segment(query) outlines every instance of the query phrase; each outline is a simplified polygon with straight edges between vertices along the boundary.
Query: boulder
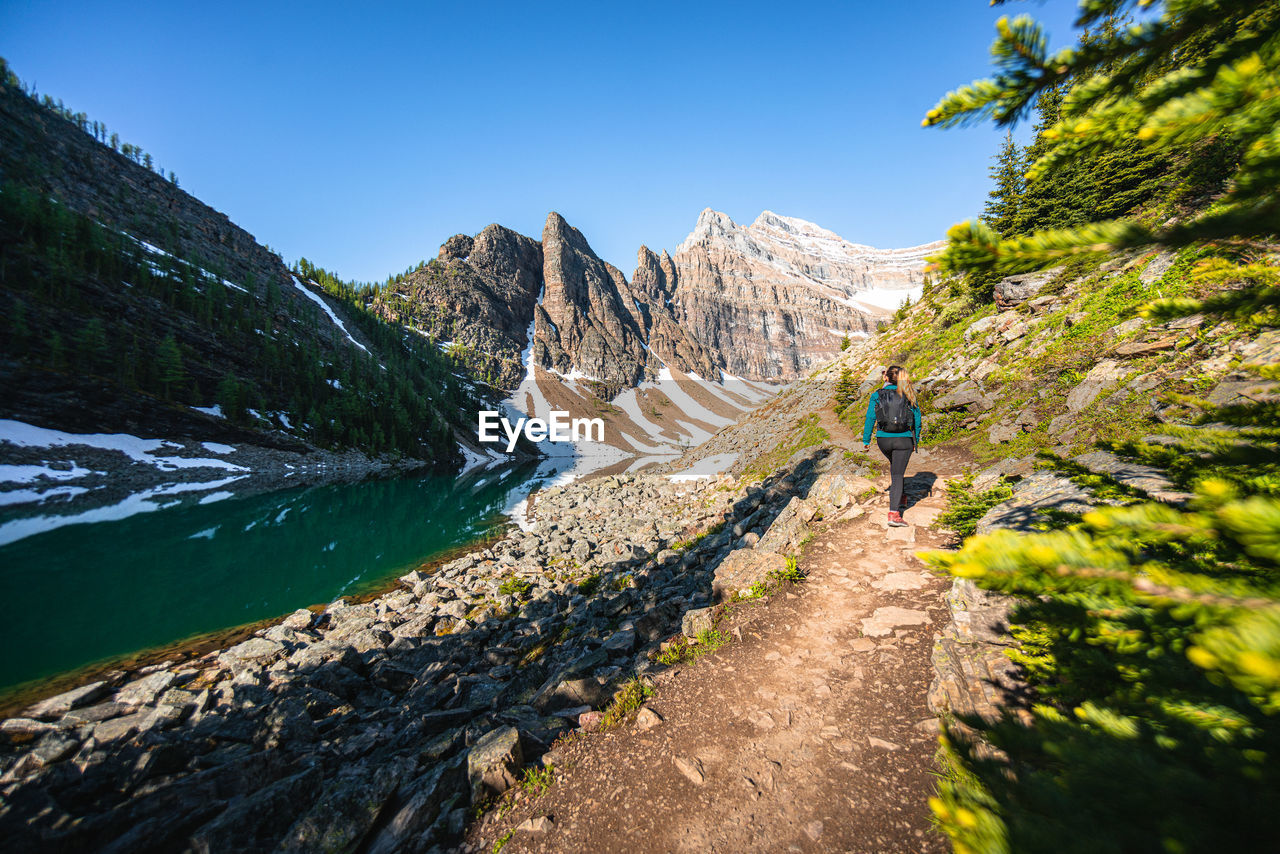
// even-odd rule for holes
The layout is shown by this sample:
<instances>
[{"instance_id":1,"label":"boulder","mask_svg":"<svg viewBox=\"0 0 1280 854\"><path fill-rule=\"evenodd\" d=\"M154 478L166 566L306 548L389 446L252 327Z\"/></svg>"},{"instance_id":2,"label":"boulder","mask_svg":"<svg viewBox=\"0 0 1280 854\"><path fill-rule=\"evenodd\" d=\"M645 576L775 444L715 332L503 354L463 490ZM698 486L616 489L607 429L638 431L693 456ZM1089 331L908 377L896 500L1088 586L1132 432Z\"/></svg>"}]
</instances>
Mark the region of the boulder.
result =
<instances>
[{"instance_id":1,"label":"boulder","mask_svg":"<svg viewBox=\"0 0 1280 854\"><path fill-rule=\"evenodd\" d=\"M1000 338L1007 343L1012 342L1026 335L1030 327L1026 322L1017 322L1000 332Z\"/></svg>"},{"instance_id":2,"label":"boulder","mask_svg":"<svg viewBox=\"0 0 1280 854\"><path fill-rule=\"evenodd\" d=\"M31 741L55 730L55 726L49 723L27 718L11 718L0 723L0 733L10 744L19 744Z\"/></svg>"},{"instance_id":3,"label":"boulder","mask_svg":"<svg viewBox=\"0 0 1280 854\"><path fill-rule=\"evenodd\" d=\"M728 600L735 592L750 588L756 583L765 581L771 572L781 572L786 570L787 564L786 556L775 552L756 549L740 549L730 552L715 569L713 580L713 598L718 602Z\"/></svg>"},{"instance_id":4,"label":"boulder","mask_svg":"<svg viewBox=\"0 0 1280 854\"><path fill-rule=\"evenodd\" d=\"M662 723L664 718L656 712L647 706L643 706L637 713L635 721L637 726L640 730L645 731L652 729Z\"/></svg>"},{"instance_id":5,"label":"boulder","mask_svg":"<svg viewBox=\"0 0 1280 854\"><path fill-rule=\"evenodd\" d=\"M315 616L309 609L298 609L283 620L281 624L296 631L308 629L311 625Z\"/></svg>"},{"instance_id":6,"label":"boulder","mask_svg":"<svg viewBox=\"0 0 1280 854\"><path fill-rule=\"evenodd\" d=\"M1156 500L1173 504L1182 504L1194 497L1189 493L1181 491L1159 470L1153 467L1125 461L1110 453L1103 451L1095 451L1075 457L1075 462L1096 473L1108 475L1124 485L1140 490Z\"/></svg>"},{"instance_id":7,"label":"boulder","mask_svg":"<svg viewBox=\"0 0 1280 854\"><path fill-rule=\"evenodd\" d=\"M1061 475L1046 471L1034 473L1020 481L1013 488L1013 497L991 508L977 523L977 533L984 534L1000 528L1024 532L1035 531L1035 526L1042 518L1041 511L1050 509L1076 513L1086 512L1093 507L1093 498L1089 492Z\"/></svg>"},{"instance_id":8,"label":"boulder","mask_svg":"<svg viewBox=\"0 0 1280 854\"><path fill-rule=\"evenodd\" d=\"M1034 432L1035 428L1040 424L1041 418L1038 412L1031 406L1027 406L1012 419L1024 432Z\"/></svg>"},{"instance_id":9,"label":"boulder","mask_svg":"<svg viewBox=\"0 0 1280 854\"><path fill-rule=\"evenodd\" d=\"M1052 277L1055 271L1046 271L1020 274L1006 277L998 281L993 287L993 295L998 306L1002 309L1009 309L1017 306L1037 296Z\"/></svg>"},{"instance_id":10,"label":"boulder","mask_svg":"<svg viewBox=\"0 0 1280 854\"><path fill-rule=\"evenodd\" d=\"M153 702L157 696L174 683L176 677L171 671L158 671L126 684L117 692L116 701L125 704L139 706ZM257 638L240 645L244 646L257 642L268 643ZM273 644L277 649L281 645Z\"/></svg>"},{"instance_id":11,"label":"boulder","mask_svg":"<svg viewBox=\"0 0 1280 854\"><path fill-rule=\"evenodd\" d=\"M952 391L934 399L933 403L935 410L942 411L964 410L969 411L985 411L991 409L994 405L993 399L984 394L976 384L971 382L966 382Z\"/></svg>"},{"instance_id":12,"label":"boulder","mask_svg":"<svg viewBox=\"0 0 1280 854\"><path fill-rule=\"evenodd\" d=\"M1215 405L1224 405L1245 403L1255 401L1273 402L1280 398L1280 384L1256 377L1229 378L1216 385L1206 397L1208 402Z\"/></svg>"},{"instance_id":13,"label":"boulder","mask_svg":"<svg viewBox=\"0 0 1280 854\"><path fill-rule=\"evenodd\" d=\"M991 426L988 430L988 439L991 444L999 444L1009 442L1021 434L1022 430L1021 425L1009 421L1005 421Z\"/></svg>"},{"instance_id":14,"label":"boulder","mask_svg":"<svg viewBox=\"0 0 1280 854\"><path fill-rule=\"evenodd\" d=\"M148 710L107 720L96 725L93 730L93 739L100 744L117 741L143 730L150 721L152 713Z\"/></svg>"},{"instance_id":15,"label":"boulder","mask_svg":"<svg viewBox=\"0 0 1280 854\"><path fill-rule=\"evenodd\" d=\"M593 710L589 710L579 714L577 718L578 725L584 732L592 732L598 730L603 721L605 716L604 712Z\"/></svg>"},{"instance_id":16,"label":"boulder","mask_svg":"<svg viewBox=\"0 0 1280 854\"><path fill-rule=\"evenodd\" d=\"M714 607L693 609L685 613L682 619L682 635L691 638L696 638L702 631L709 630L713 627L713 617Z\"/></svg>"},{"instance_id":17,"label":"boulder","mask_svg":"<svg viewBox=\"0 0 1280 854\"><path fill-rule=\"evenodd\" d=\"M977 337L983 336L990 331L992 327L996 322L996 316L992 315L973 321L964 331L963 336L966 343Z\"/></svg>"},{"instance_id":18,"label":"boulder","mask_svg":"<svg viewBox=\"0 0 1280 854\"><path fill-rule=\"evenodd\" d=\"M548 816L537 816L526 819L516 827L516 831L536 835L542 835L548 833L554 828L554 820Z\"/></svg>"},{"instance_id":19,"label":"boulder","mask_svg":"<svg viewBox=\"0 0 1280 854\"><path fill-rule=\"evenodd\" d=\"M1066 402L1068 410L1073 413L1079 412L1093 402L1102 391L1119 381L1129 372L1115 360L1104 360L1093 367L1078 386L1068 394Z\"/></svg>"},{"instance_id":20,"label":"boulder","mask_svg":"<svg viewBox=\"0 0 1280 854\"><path fill-rule=\"evenodd\" d=\"M551 709L564 707L585 706L595 707L599 705L603 696L602 688L598 680L593 677L581 677L561 680L552 691L547 694L540 706L545 709Z\"/></svg>"},{"instance_id":21,"label":"boulder","mask_svg":"<svg viewBox=\"0 0 1280 854\"><path fill-rule=\"evenodd\" d=\"M1168 337L1159 340L1147 342L1129 342L1116 347L1114 351L1115 355L1128 358L1149 356L1176 347L1177 337Z\"/></svg>"},{"instance_id":22,"label":"boulder","mask_svg":"<svg viewBox=\"0 0 1280 854\"><path fill-rule=\"evenodd\" d=\"M490 731L480 738L467 754L467 775L473 804L478 803L488 797L502 794L518 782L518 774L523 762L523 756L518 729L506 725Z\"/></svg>"},{"instance_id":23,"label":"boulder","mask_svg":"<svg viewBox=\"0 0 1280 854\"><path fill-rule=\"evenodd\" d=\"M433 764L427 771L403 787L403 805L379 831L367 848L368 854L391 854L411 850L420 850L434 840L423 837L464 787L463 764L465 760L460 756L447 762Z\"/></svg>"},{"instance_id":24,"label":"boulder","mask_svg":"<svg viewBox=\"0 0 1280 854\"><path fill-rule=\"evenodd\" d=\"M1143 284L1150 285L1161 279L1171 267L1176 259L1176 253L1164 250L1155 254L1138 275Z\"/></svg>"},{"instance_id":25,"label":"boulder","mask_svg":"<svg viewBox=\"0 0 1280 854\"><path fill-rule=\"evenodd\" d=\"M416 757L386 761L370 761L345 768L332 780L309 810L290 827L275 850L282 852L354 851L373 826L386 805L394 796L401 782L416 767Z\"/></svg>"},{"instance_id":26,"label":"boulder","mask_svg":"<svg viewBox=\"0 0 1280 854\"><path fill-rule=\"evenodd\" d=\"M46 699L28 708L24 713L26 717L39 720L52 720L60 718L71 710L94 702L104 696L110 690L106 681L97 681Z\"/></svg>"},{"instance_id":27,"label":"boulder","mask_svg":"<svg viewBox=\"0 0 1280 854\"><path fill-rule=\"evenodd\" d=\"M992 488L1005 478L1020 479L1029 475L1034 471L1036 458L1032 455L1019 458L1007 458L983 470L976 475L972 484L972 489L976 492L982 492Z\"/></svg>"},{"instance_id":28,"label":"boulder","mask_svg":"<svg viewBox=\"0 0 1280 854\"><path fill-rule=\"evenodd\" d=\"M1141 330L1147 326L1147 322L1144 318L1136 317L1121 323L1109 329L1104 333L1104 338L1111 339L1123 338Z\"/></svg>"},{"instance_id":29,"label":"boulder","mask_svg":"<svg viewBox=\"0 0 1280 854\"><path fill-rule=\"evenodd\" d=\"M613 656L630 653L635 648L636 640L636 633L632 630L621 630L613 633L605 642L602 647L606 652Z\"/></svg>"},{"instance_id":30,"label":"boulder","mask_svg":"<svg viewBox=\"0 0 1280 854\"><path fill-rule=\"evenodd\" d=\"M374 625L378 620L377 608L371 602L332 609L328 613L328 633L331 638L338 639L350 637Z\"/></svg>"},{"instance_id":31,"label":"boulder","mask_svg":"<svg viewBox=\"0 0 1280 854\"><path fill-rule=\"evenodd\" d=\"M227 808L214 819L198 829L190 838L189 849L196 854L217 854L228 851L244 851L254 849L262 838L277 838L288 829L299 810L319 793L323 776L320 767L313 767L273 783L258 791L232 801Z\"/></svg>"},{"instance_id":32,"label":"boulder","mask_svg":"<svg viewBox=\"0 0 1280 854\"><path fill-rule=\"evenodd\" d=\"M866 478L842 470L832 469L819 476L809 489L806 500L824 509L829 508L842 509L858 499L866 491L875 489L874 484Z\"/></svg>"},{"instance_id":33,"label":"boulder","mask_svg":"<svg viewBox=\"0 0 1280 854\"><path fill-rule=\"evenodd\" d=\"M806 533L808 522L814 518L818 509L816 503L794 496L772 521L762 537L758 540L752 548L757 551L772 552L786 552L794 550ZM747 551L745 548L736 551Z\"/></svg>"}]
</instances>

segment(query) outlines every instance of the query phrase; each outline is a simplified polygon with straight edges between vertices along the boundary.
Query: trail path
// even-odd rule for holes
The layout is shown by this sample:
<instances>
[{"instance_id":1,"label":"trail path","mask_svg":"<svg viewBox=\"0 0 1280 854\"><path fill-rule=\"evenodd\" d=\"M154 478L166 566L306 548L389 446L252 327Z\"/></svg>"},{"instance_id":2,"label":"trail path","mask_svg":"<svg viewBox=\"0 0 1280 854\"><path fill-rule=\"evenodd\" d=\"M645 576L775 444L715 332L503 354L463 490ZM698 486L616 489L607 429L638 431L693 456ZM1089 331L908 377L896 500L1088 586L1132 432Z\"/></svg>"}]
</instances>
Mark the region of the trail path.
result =
<instances>
[{"instance_id":1,"label":"trail path","mask_svg":"<svg viewBox=\"0 0 1280 854\"><path fill-rule=\"evenodd\" d=\"M485 851L523 821L502 850L547 852L610 851L692 852L795 851L915 852L948 850L945 840L931 829L926 799L932 794L937 725L925 706L933 636L945 621L945 582L926 571L914 551L944 544L945 536L927 527L943 508L942 478L956 473L956 462L913 458L908 481L908 528L886 529L884 492L868 500L863 517L819 528L799 563L808 580L757 603L737 607L722 624L734 641L713 655L658 675L656 695L646 704L663 719L646 730L639 722L585 737L563 748L555 784L539 797L519 796L507 816L492 811L469 832L470 851ZM551 818L532 830L526 819Z\"/></svg>"}]
</instances>

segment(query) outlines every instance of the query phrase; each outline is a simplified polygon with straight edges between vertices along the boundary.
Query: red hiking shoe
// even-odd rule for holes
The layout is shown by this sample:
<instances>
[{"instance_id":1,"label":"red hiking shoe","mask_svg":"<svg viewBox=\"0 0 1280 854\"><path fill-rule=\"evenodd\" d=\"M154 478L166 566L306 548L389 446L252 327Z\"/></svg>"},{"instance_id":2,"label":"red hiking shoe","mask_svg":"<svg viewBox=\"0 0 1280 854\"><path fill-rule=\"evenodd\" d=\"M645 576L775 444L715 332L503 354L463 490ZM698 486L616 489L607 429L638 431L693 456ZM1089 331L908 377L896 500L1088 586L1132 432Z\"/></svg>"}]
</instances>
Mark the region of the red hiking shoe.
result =
<instances>
[{"instance_id":1,"label":"red hiking shoe","mask_svg":"<svg viewBox=\"0 0 1280 854\"><path fill-rule=\"evenodd\" d=\"M901 513L897 511L889 511L888 516L888 526L893 527L904 527L908 524L903 520Z\"/></svg>"}]
</instances>

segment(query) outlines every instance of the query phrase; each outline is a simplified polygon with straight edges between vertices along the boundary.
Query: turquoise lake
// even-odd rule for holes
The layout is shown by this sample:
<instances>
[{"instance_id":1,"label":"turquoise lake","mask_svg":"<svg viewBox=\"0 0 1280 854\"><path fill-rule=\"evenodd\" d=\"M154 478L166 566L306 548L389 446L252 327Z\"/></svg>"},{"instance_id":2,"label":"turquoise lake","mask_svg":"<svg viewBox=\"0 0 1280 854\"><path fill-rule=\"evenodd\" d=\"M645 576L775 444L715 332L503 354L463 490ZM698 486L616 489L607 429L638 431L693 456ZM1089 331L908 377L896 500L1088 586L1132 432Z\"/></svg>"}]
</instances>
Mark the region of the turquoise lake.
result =
<instances>
[{"instance_id":1,"label":"turquoise lake","mask_svg":"<svg viewBox=\"0 0 1280 854\"><path fill-rule=\"evenodd\" d=\"M289 613L295 609L384 588L407 571L499 530L509 519L502 515L546 477L546 470L533 465L488 472L463 480L428 475L299 488L153 510L113 521L68 524L0 546L0 619L5 639L0 664L0 690L59 674L95 663ZM0 528L16 515L0 513Z\"/></svg>"}]
</instances>

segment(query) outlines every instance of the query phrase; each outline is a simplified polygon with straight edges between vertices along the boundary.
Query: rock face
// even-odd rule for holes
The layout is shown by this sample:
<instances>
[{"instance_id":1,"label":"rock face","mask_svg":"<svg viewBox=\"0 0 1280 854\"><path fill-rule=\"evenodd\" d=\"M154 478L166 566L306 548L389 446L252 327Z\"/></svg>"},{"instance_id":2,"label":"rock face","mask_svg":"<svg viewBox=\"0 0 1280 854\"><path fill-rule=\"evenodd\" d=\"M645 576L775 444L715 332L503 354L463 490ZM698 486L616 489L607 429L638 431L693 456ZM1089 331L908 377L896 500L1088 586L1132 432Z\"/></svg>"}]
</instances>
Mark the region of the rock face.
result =
<instances>
[{"instance_id":1,"label":"rock face","mask_svg":"<svg viewBox=\"0 0 1280 854\"><path fill-rule=\"evenodd\" d=\"M677 278L673 260L664 249L660 256L642 245L638 253L637 266L630 287L630 296L636 311L637 322L644 331L651 351L666 364L684 372L710 379L716 378L718 365L723 364L723 357L709 349L688 329L677 320L673 308Z\"/></svg>"},{"instance_id":2,"label":"rock face","mask_svg":"<svg viewBox=\"0 0 1280 854\"><path fill-rule=\"evenodd\" d=\"M704 209L694 230L678 248L672 260L677 279L673 299L674 314L681 325L719 357L727 372L751 379L794 378L838 352L843 334L864 335L874 331L875 323L910 294L917 297L927 256L940 250L941 242L907 249L883 250L849 243L812 223L765 212L750 226L741 227L725 214Z\"/></svg>"},{"instance_id":3,"label":"rock face","mask_svg":"<svg viewBox=\"0 0 1280 854\"><path fill-rule=\"evenodd\" d=\"M663 367L715 381L723 371L752 380L790 379L838 352L843 335L864 336L908 295L918 295L926 256L938 250L941 243L894 251L852 244L811 223L766 212L747 228L708 208L674 256L641 246L632 280L594 254L585 236L556 212L548 215L540 243L493 224L474 238L455 234L440 249L436 259L401 278L375 298L376 311L444 344L460 345L457 356L497 387L513 390L529 372L521 353L531 344L531 366L568 377L598 381L608 396L660 377Z\"/></svg>"},{"instance_id":4,"label":"rock face","mask_svg":"<svg viewBox=\"0 0 1280 854\"><path fill-rule=\"evenodd\" d=\"M543 258L540 243L494 223L474 237L454 235L439 249L438 258L412 272L379 293L374 302L374 310L388 321L397 322L436 340L459 345L459 357L482 378L500 387L513 387L524 372L521 355L527 344L528 331L543 284Z\"/></svg>"},{"instance_id":5,"label":"rock face","mask_svg":"<svg viewBox=\"0 0 1280 854\"><path fill-rule=\"evenodd\" d=\"M616 390L638 385L643 377L647 357L643 332L623 294L628 290L625 278L621 272L597 257L581 233L553 211L548 217L543 233L545 292L535 316L533 354L535 364L565 374L578 370Z\"/></svg>"},{"instance_id":6,"label":"rock face","mask_svg":"<svg viewBox=\"0 0 1280 854\"><path fill-rule=\"evenodd\" d=\"M676 321L671 305L676 279L672 259L664 252L661 257L642 246L632 284L618 269L598 258L581 232L554 212L549 215L540 242L493 223L473 238L462 233L449 238L439 249L437 258L398 279L374 298L374 311L446 346L456 347L457 357L482 378L499 388L514 389L527 374L529 350L534 366L566 376L584 376L603 384L601 391L614 393L657 377L664 366L705 377L716 377L717 357Z\"/></svg>"}]
</instances>

